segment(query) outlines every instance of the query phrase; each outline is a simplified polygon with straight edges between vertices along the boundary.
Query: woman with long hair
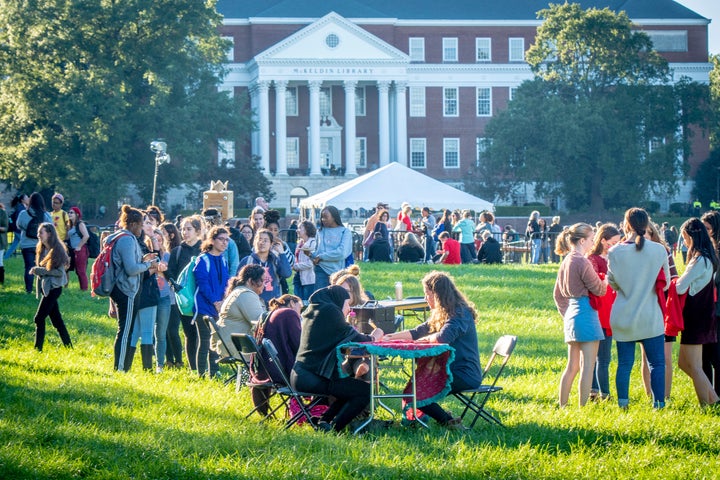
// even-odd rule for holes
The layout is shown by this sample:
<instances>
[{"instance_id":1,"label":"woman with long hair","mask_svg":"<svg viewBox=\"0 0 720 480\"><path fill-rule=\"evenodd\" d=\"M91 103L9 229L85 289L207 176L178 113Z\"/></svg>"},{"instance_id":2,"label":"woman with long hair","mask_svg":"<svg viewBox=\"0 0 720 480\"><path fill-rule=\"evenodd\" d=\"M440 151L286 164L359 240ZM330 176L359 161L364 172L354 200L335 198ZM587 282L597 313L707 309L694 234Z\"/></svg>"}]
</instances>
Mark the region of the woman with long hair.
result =
<instances>
[{"instance_id":1,"label":"woman with long hair","mask_svg":"<svg viewBox=\"0 0 720 480\"><path fill-rule=\"evenodd\" d=\"M295 253L295 261L292 267L296 273L293 279L293 286L294 293L300 297L303 301L307 301L309 297L315 289L315 278L314 265L311 258L306 253L306 251L310 252L316 250L316 235L317 231L315 225L311 222L306 220L300 223L297 230L298 240Z\"/></svg>"},{"instance_id":2,"label":"woman with long hair","mask_svg":"<svg viewBox=\"0 0 720 480\"><path fill-rule=\"evenodd\" d=\"M720 399L702 368L702 345L717 343L717 329L715 313L714 285L713 278L718 266L718 259L706 228L699 218L689 218L681 227L681 234L688 249L686 269L676 282L678 295L687 294L683 310L684 330L682 331L678 361L679 368L689 376L692 380L698 400L701 406L716 404Z\"/></svg>"},{"instance_id":3,"label":"woman with long hair","mask_svg":"<svg viewBox=\"0 0 720 480\"><path fill-rule=\"evenodd\" d=\"M82 211L76 206L70 208L68 212L69 228L67 235L70 248L73 250L74 266L79 282L80 288L83 292L88 290L88 283L87 268L89 253L87 243L89 239L89 233L85 223L82 219Z\"/></svg>"},{"instance_id":4,"label":"woman with long hair","mask_svg":"<svg viewBox=\"0 0 720 480\"><path fill-rule=\"evenodd\" d=\"M32 267L30 273L38 277L38 287L37 294L40 300L34 319L36 327L35 334L35 349L42 351L44 343L46 326L45 320L49 316L52 324L58 332L64 346L72 347L71 339L59 309L58 300L67 281L66 269L69 264L69 259L64 242L60 241L52 223L42 223L38 229L38 243L36 247L36 266Z\"/></svg>"},{"instance_id":5,"label":"woman with long hair","mask_svg":"<svg viewBox=\"0 0 720 480\"><path fill-rule=\"evenodd\" d=\"M19 247L22 253L24 264L24 275L25 289L26 293L32 293L34 276L30 273L31 268L35 266L36 248L38 244L38 232L40 223L52 223L52 218L45 210L45 203L43 198L40 193L35 192L30 195L28 208L20 212L17 218L17 227L21 233L20 238Z\"/></svg>"},{"instance_id":6,"label":"woman with long hair","mask_svg":"<svg viewBox=\"0 0 720 480\"><path fill-rule=\"evenodd\" d=\"M625 410L629 406L629 383L635 355L635 344L639 342L643 344L648 359L654 408L658 409L665 407L665 392L664 319L661 303L665 299L658 297L655 288L661 270L665 279L670 279L670 273L666 250L662 245L646 240L645 235L649 227L649 217L646 211L640 208L631 208L625 212L623 225L625 239L608 252L608 282L617 293L611 314L610 321L616 343L618 362L616 377L616 386L619 406Z\"/></svg>"},{"instance_id":7,"label":"woman with long hair","mask_svg":"<svg viewBox=\"0 0 720 480\"><path fill-rule=\"evenodd\" d=\"M267 210L265 213L265 226L273 235L273 241L271 249L276 256L285 256L286 259L292 270L295 260L294 250L290 248L287 242L283 241L281 237L279 221L280 217L278 210ZM289 287L287 283L287 278L291 275L292 271L288 276L280 276L279 279L282 294L286 294L289 293Z\"/></svg>"},{"instance_id":8,"label":"woman with long hair","mask_svg":"<svg viewBox=\"0 0 720 480\"><path fill-rule=\"evenodd\" d=\"M282 294L280 278L286 278L290 276L292 272L291 268L285 255L278 255L272 251L275 237L270 230L262 228L255 233L253 249L252 253L240 261L240 268L246 265L253 264L259 265L264 268L265 272L264 282L264 288L260 296L265 304L267 305L270 299L278 297Z\"/></svg>"},{"instance_id":9,"label":"woman with long hair","mask_svg":"<svg viewBox=\"0 0 720 480\"><path fill-rule=\"evenodd\" d=\"M143 254L139 240L143 232L143 222L144 216L142 212L128 205L123 205L118 223L120 228L105 239L106 243L115 242L112 251L112 260L115 267L116 282L110 296L117 314L118 328L114 344L114 368L119 371L130 371L136 348L129 343L133 332L136 297L141 285L142 276L146 272L155 273L157 269L158 258L156 253L151 252Z\"/></svg>"},{"instance_id":10,"label":"woman with long hair","mask_svg":"<svg viewBox=\"0 0 720 480\"><path fill-rule=\"evenodd\" d=\"M352 234L342 223L338 209L330 205L322 209L321 214L322 227L317 233L317 247L314 252L304 249L306 253L312 260L315 266L316 289L324 288L330 284L329 277L335 272L344 268L347 257L352 254Z\"/></svg>"},{"instance_id":11,"label":"woman with long hair","mask_svg":"<svg viewBox=\"0 0 720 480\"><path fill-rule=\"evenodd\" d=\"M255 207L251 212L249 219L249 224L253 231L253 232L257 233L261 229L265 227L265 218L264 214L265 210L260 207Z\"/></svg>"},{"instance_id":12,"label":"woman with long hair","mask_svg":"<svg viewBox=\"0 0 720 480\"><path fill-rule=\"evenodd\" d=\"M425 252L416 235L411 232L406 232L404 239L397 251L398 259L399 262L412 263L417 263L423 261L425 254Z\"/></svg>"},{"instance_id":13,"label":"woman with long hair","mask_svg":"<svg viewBox=\"0 0 720 480\"><path fill-rule=\"evenodd\" d=\"M716 393L720 396L720 343L715 342L703 345L703 370L707 376L712 381ZM701 219L713 243L717 258L720 259L720 212L713 210L707 212L702 215ZM720 276L716 272L714 279L716 291L720 291ZM716 302L715 307L715 314L716 318L720 317L720 302Z\"/></svg>"},{"instance_id":14,"label":"woman with long hair","mask_svg":"<svg viewBox=\"0 0 720 480\"><path fill-rule=\"evenodd\" d=\"M180 316L178 308L174 308L176 301L169 280L170 276L167 269L158 280L158 284L161 288L161 303L159 307L155 334L156 340L155 347L156 359L159 372L166 366L173 368L182 364L182 346L179 335ZM159 227L163 238L162 253L162 262L169 267L169 263L172 251L181 245L181 235L174 223L165 222ZM166 293L168 302L167 310L163 310ZM162 317L166 315L167 321Z\"/></svg>"},{"instance_id":15,"label":"woman with long hair","mask_svg":"<svg viewBox=\"0 0 720 480\"><path fill-rule=\"evenodd\" d=\"M615 294L611 289L600 302L600 308L597 308L600 323L605 337L599 343L595 369L590 394L590 400L607 400L610 394L609 387L609 366L611 357L612 337L612 330L610 324L610 313ZM615 224L606 223L600 226L595 235L595 242L588 254L588 259L596 273L603 278L607 275L608 269L607 255L610 248L617 244L621 238L620 232Z\"/></svg>"},{"instance_id":16,"label":"woman with long hair","mask_svg":"<svg viewBox=\"0 0 720 480\"><path fill-rule=\"evenodd\" d=\"M563 232L557 239L556 252L565 257L559 268L554 289L554 298L558 311L563 316L565 342L568 346L567 364L561 377L559 392L559 405L564 408L567 404L571 388L576 375L580 372L580 378L578 383L579 405L584 407L589 397L598 349L599 341L605 338L597 313L590 304L589 294L603 296L606 292L606 284L594 270L592 265L585 255L593 247L594 233L592 227L585 223L576 223Z\"/></svg>"},{"instance_id":17,"label":"woman with long hair","mask_svg":"<svg viewBox=\"0 0 720 480\"><path fill-rule=\"evenodd\" d=\"M233 333L247 334L251 332L254 325L260 318L265 311L265 305L259 295L264 289L264 279L265 271L263 266L251 264L242 267L236 276L230 278L219 313L218 326L224 328L228 336ZM230 355L233 353L224 351L222 344L218 342L215 348L225 355Z\"/></svg>"},{"instance_id":18,"label":"woman with long hair","mask_svg":"<svg viewBox=\"0 0 720 480\"><path fill-rule=\"evenodd\" d=\"M174 282L179 276L182 271L190 262L193 257L201 255L200 248L202 241L202 233L204 229L204 222L201 216L193 215L183 219L181 223L181 233L182 241L179 245L171 250L168 260L168 268L165 275ZM197 330L193 323L193 317L181 314L176 304L172 309L180 319L185 338L185 350L190 370L196 372ZM170 350L175 352L175 367L182 368L182 346L177 328L173 328L170 322L168 330Z\"/></svg>"},{"instance_id":19,"label":"woman with long hair","mask_svg":"<svg viewBox=\"0 0 720 480\"><path fill-rule=\"evenodd\" d=\"M425 298L431 311L430 318L416 328L386 335L382 340L415 340L427 342L447 343L455 349L455 359L450 365L453 380L449 394L479 387L482 381L482 369L480 365L476 324L477 318L474 306L457 288L451 276L444 272L431 271L422 280ZM432 403L419 409L442 425L452 428L464 429L460 417L455 417L436 403Z\"/></svg>"},{"instance_id":20,"label":"woman with long hair","mask_svg":"<svg viewBox=\"0 0 720 480\"><path fill-rule=\"evenodd\" d=\"M217 363L218 357L217 353L210 349L211 331L201 316L209 316L217 320L223 303L223 299L229 278L228 264L223 254L231 240L229 231L223 227L213 226L201 246L202 254L198 257L197 262L193 270L197 287L196 302L194 307L195 323L198 338L196 356L198 376L203 377L207 374L212 378L217 373L218 367Z\"/></svg>"}]
</instances>

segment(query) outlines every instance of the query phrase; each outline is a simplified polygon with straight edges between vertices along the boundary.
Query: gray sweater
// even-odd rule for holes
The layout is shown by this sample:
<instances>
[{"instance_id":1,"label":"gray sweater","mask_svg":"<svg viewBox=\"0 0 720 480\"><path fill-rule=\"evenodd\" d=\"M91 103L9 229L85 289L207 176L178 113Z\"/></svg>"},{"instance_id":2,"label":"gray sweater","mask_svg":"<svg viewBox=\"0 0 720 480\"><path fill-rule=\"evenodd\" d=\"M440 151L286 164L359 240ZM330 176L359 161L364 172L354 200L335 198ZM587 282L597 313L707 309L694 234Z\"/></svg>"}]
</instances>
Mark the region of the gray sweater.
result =
<instances>
[{"instance_id":1,"label":"gray sweater","mask_svg":"<svg viewBox=\"0 0 720 480\"><path fill-rule=\"evenodd\" d=\"M670 275L666 249L662 245L646 240L642 250L637 251L633 243L623 243L611 248L608 254L609 266L607 278L609 283L617 293L612 309L610 320L614 339L618 341L634 341L656 337L664 333L664 320L655 289L655 283L661 268L667 281Z\"/></svg>"},{"instance_id":2,"label":"gray sweater","mask_svg":"<svg viewBox=\"0 0 720 480\"><path fill-rule=\"evenodd\" d=\"M139 290L141 278L141 274L150 268L152 262L142 262L142 251L137 239L129 230L118 230L109 236L106 240L106 243L118 238L112 250L112 259L116 275L116 284L122 293L131 298L135 296Z\"/></svg>"}]
</instances>

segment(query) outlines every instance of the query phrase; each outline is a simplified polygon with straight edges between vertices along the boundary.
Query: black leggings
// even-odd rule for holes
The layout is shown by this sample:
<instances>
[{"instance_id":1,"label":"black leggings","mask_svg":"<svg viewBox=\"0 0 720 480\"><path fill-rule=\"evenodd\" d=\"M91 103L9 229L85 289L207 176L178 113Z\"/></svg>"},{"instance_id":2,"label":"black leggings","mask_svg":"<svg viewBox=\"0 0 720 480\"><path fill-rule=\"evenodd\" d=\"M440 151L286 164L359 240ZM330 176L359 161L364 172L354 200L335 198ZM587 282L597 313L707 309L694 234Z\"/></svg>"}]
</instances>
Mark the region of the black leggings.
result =
<instances>
[{"instance_id":1,"label":"black leggings","mask_svg":"<svg viewBox=\"0 0 720 480\"><path fill-rule=\"evenodd\" d=\"M191 371L197 371L197 364L196 360L197 356L198 340L198 335L197 328L192 323L192 316L181 315L181 323L185 337L185 349L188 360L188 364ZM200 318L199 321L203 321Z\"/></svg>"},{"instance_id":2,"label":"black leggings","mask_svg":"<svg viewBox=\"0 0 720 480\"><path fill-rule=\"evenodd\" d=\"M52 324L57 330L62 341L65 346L71 346L71 340L67 329L60 312L58 303L58 299L62 292L62 287L58 287L51 290L47 296L43 295L40 300L34 320L36 326L35 337L35 349L42 351L44 343L46 328L46 324L45 319L49 316Z\"/></svg>"},{"instance_id":3,"label":"black leggings","mask_svg":"<svg viewBox=\"0 0 720 480\"><path fill-rule=\"evenodd\" d=\"M352 377L327 379L307 370L296 364L292 371L290 380L293 387L299 391L334 396L336 399L321 417L321 421L334 422L334 428L337 432L342 430L370 404L370 383Z\"/></svg>"}]
</instances>

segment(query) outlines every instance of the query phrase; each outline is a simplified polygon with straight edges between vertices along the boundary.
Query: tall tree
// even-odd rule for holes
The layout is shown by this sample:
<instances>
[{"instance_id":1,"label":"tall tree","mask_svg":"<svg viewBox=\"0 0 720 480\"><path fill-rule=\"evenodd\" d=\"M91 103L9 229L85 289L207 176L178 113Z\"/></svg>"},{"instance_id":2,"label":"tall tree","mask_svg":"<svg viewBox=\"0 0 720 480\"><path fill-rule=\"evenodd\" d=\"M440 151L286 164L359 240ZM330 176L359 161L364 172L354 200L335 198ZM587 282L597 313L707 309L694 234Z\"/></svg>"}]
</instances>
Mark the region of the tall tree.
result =
<instances>
[{"instance_id":1,"label":"tall tree","mask_svg":"<svg viewBox=\"0 0 720 480\"><path fill-rule=\"evenodd\" d=\"M506 110L498 113L487 125L485 135L490 140L478 167L467 182L467 188L488 196L508 197L520 184L534 184L537 194L564 196L571 208L588 208L597 212L609 206L624 206L642 201L654 194L675 192L677 178L686 172L692 124L701 121L704 87L685 81L670 85L668 63L653 50L651 41L646 34L632 30L632 24L625 13L615 13L608 9L583 9L577 4L565 4L542 10L537 15L545 20L527 54L527 60L536 78L520 86Z\"/></svg>"},{"instance_id":2,"label":"tall tree","mask_svg":"<svg viewBox=\"0 0 720 480\"><path fill-rule=\"evenodd\" d=\"M213 166L218 138L244 143L253 127L244 103L216 89L223 75L228 43L218 35L221 19L210 0L0 0L0 178L58 189L74 199L97 204L115 205L129 183L135 184L148 202L155 165L149 142L162 137L167 143L173 162L160 167L159 191L183 183L209 183L208 169ZM255 189L240 195L269 194L269 184L259 170L255 159L239 155L235 166L254 181Z\"/></svg>"}]
</instances>

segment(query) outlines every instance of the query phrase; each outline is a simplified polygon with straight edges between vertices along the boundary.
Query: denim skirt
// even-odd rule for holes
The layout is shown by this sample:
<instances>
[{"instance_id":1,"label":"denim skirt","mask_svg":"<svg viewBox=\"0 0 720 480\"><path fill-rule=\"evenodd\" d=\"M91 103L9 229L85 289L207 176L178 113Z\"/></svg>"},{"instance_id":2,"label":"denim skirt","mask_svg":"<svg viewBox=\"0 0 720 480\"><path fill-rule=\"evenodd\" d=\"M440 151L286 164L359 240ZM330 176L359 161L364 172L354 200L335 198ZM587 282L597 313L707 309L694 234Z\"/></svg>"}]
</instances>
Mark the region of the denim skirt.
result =
<instances>
[{"instance_id":1,"label":"denim skirt","mask_svg":"<svg viewBox=\"0 0 720 480\"><path fill-rule=\"evenodd\" d=\"M564 330L565 342L586 342L603 340L605 337L599 319L597 311L591 308L588 295L576 298L570 298L568 308L564 317Z\"/></svg>"}]
</instances>

